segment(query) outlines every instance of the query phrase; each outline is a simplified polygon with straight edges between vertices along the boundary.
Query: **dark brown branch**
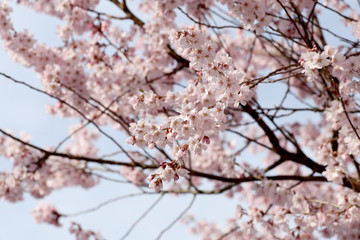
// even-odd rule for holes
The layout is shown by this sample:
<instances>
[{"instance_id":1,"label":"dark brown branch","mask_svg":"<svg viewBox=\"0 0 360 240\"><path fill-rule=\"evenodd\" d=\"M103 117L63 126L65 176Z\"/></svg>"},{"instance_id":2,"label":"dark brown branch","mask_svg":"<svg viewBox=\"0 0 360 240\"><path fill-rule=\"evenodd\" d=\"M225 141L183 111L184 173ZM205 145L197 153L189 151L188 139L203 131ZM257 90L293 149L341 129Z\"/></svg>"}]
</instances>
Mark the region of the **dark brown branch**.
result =
<instances>
[{"instance_id":1,"label":"dark brown branch","mask_svg":"<svg viewBox=\"0 0 360 240\"><path fill-rule=\"evenodd\" d=\"M45 155L40 159L42 162L46 160L51 156L63 157L69 159L76 160L80 160L102 164L106 164L123 166L136 167L140 167L144 169L152 168L153 169L159 167L158 165L146 165L139 163L135 161L131 162L121 162L113 160L109 160L97 158L93 158L85 156L80 156L74 155L67 153L56 152L48 151L44 149L27 142L24 141L12 135L1 129L0 128L0 132L6 136L26 146L30 147L39 151L43 153Z\"/></svg>"},{"instance_id":2,"label":"dark brown branch","mask_svg":"<svg viewBox=\"0 0 360 240\"><path fill-rule=\"evenodd\" d=\"M242 106L243 111L248 113L258 124L262 129L267 136L269 140L272 145L272 150L277 153L280 157L286 160L290 160L297 163L304 165L311 169L315 172L321 173L325 170L325 166L319 164L315 162L306 156L303 152L299 151L297 153L293 153L289 152L280 146L279 140L276 136L275 134L269 127L262 119L256 111L254 110L248 104L244 106Z\"/></svg>"},{"instance_id":3,"label":"dark brown branch","mask_svg":"<svg viewBox=\"0 0 360 240\"><path fill-rule=\"evenodd\" d=\"M131 19L136 25L143 29L145 24L145 23L132 13L128 7L126 3L126 0L122 0L124 1L122 3L117 0L109 0L117 6L125 13L127 18ZM178 62L179 64L184 65L188 67L189 65L189 61L179 55L172 49L170 45L167 45L166 51L168 54L170 56Z\"/></svg>"},{"instance_id":4,"label":"dark brown branch","mask_svg":"<svg viewBox=\"0 0 360 240\"><path fill-rule=\"evenodd\" d=\"M210 194L218 194L230 189L234 186L242 183L249 182L260 181L265 179L277 181L291 180L306 181L318 181L327 182L326 178L322 176L304 176L288 175L266 176L253 176L238 178L230 178L199 172L194 170L190 170L190 175L192 176L203 177L208 179L231 183L231 184L227 186L222 189L209 192L200 190L195 193ZM44 161L51 156L55 156L62 157L74 160L79 160L96 163L122 166L135 167L140 167L143 169L154 169L160 166L156 165L149 165L143 164L136 162L121 162L113 160L109 160L94 158L83 156L78 156L70 154L65 153L53 152L45 150L30 143L28 143L0 129L0 132L6 136L26 146L30 147L39 151L44 154ZM344 183L343 186L350 188L357 192L360 192L360 185L359 180L349 177L343 179ZM177 193L194 193L194 191L188 190L183 191Z\"/></svg>"},{"instance_id":5,"label":"dark brown branch","mask_svg":"<svg viewBox=\"0 0 360 240\"><path fill-rule=\"evenodd\" d=\"M355 157L351 154L350 153L350 157L355 167L357 174L357 175L360 180L360 167L358 162L356 161Z\"/></svg>"},{"instance_id":6,"label":"dark brown branch","mask_svg":"<svg viewBox=\"0 0 360 240\"><path fill-rule=\"evenodd\" d=\"M344 15L338 11L331 8L319 2L317 4L332 12L333 12L338 15L345 19L351 21L356 22L359 20L354 19Z\"/></svg>"},{"instance_id":7,"label":"dark brown branch","mask_svg":"<svg viewBox=\"0 0 360 240\"><path fill-rule=\"evenodd\" d=\"M278 2L285 12L290 21L292 22L294 26L297 30L297 31L301 37L310 49L311 47L311 42L309 42L309 38L308 40L305 36L304 37L301 31L296 23L292 18L289 13L287 9L282 3L281 1L277 0L277 2Z\"/></svg>"},{"instance_id":8,"label":"dark brown branch","mask_svg":"<svg viewBox=\"0 0 360 240\"><path fill-rule=\"evenodd\" d=\"M286 161L284 158L280 158L280 159L276 161L265 169L265 172L267 172L275 168L280 165Z\"/></svg>"},{"instance_id":9,"label":"dark brown branch","mask_svg":"<svg viewBox=\"0 0 360 240\"><path fill-rule=\"evenodd\" d=\"M25 82L17 80L13 78L12 77L0 72L0 76L1 75L14 82L28 87L29 88L33 90L46 95L50 97L51 98L58 100L58 101L72 109L77 113L85 120L89 122L102 134L112 142L123 151L126 156L132 161L135 162L135 161L121 145L111 136L105 132L91 119L90 119L76 107L72 105L60 98L52 95L48 93Z\"/></svg>"},{"instance_id":10,"label":"dark brown branch","mask_svg":"<svg viewBox=\"0 0 360 240\"><path fill-rule=\"evenodd\" d=\"M322 176L307 176L287 175L266 176L259 176L257 177L253 176L238 178L230 178L204 173L193 170L190 173L191 175L199 177L203 177L208 179L231 183L236 184L238 184L246 182L251 182L265 180L265 179L278 181L279 180L292 180L311 181L324 181L328 182L326 178Z\"/></svg>"}]
</instances>

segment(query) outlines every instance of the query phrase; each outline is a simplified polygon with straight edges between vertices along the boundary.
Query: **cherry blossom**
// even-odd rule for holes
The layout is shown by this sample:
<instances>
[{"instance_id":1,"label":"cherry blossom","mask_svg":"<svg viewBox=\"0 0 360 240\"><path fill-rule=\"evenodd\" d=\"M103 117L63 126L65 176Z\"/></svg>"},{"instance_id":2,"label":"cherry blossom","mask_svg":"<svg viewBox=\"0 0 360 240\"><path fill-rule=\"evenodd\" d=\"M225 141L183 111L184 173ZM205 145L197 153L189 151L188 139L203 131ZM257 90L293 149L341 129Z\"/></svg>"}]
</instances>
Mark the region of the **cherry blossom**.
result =
<instances>
[{"instance_id":1,"label":"cherry blossom","mask_svg":"<svg viewBox=\"0 0 360 240\"><path fill-rule=\"evenodd\" d=\"M194 198L184 210L174 203L171 213L182 212L167 228L158 230L163 208L159 207L158 219L152 219L154 232L159 232L158 240L181 218L192 233L206 239L359 239L360 148L359 85L360 71L359 41L360 37L360 17L354 2L333 0L238 0L178 0L106 1L111 8L98 0L20 0L0 3L0 41L11 60L34 72L39 81L35 83L24 79L17 79L10 73L0 72L2 80L46 97L45 113L75 122L56 144L39 144L35 136L0 126L0 157L9 163L0 172L0 201L17 202L33 198L42 200L62 188L79 187L90 190L100 184L129 184L135 192L116 198L116 201L140 195L159 195L159 200L149 207L153 208L164 195L190 195ZM65 214L54 205L42 202L31 211L36 223L47 223L58 227L70 225L69 231L77 240L104 239L100 234L72 221L76 216L98 210L115 200L110 199L95 207L73 214ZM21 28L14 17L19 5L31 9L34 13L54 18L59 22L57 28L47 32L55 32L61 44L43 42L30 30ZM197 216L194 202L200 200L199 196L222 195L222 202L229 198L234 204L232 213L224 218L211 219L212 209L207 220ZM132 225L120 227L125 239L150 210ZM353 35L346 35L326 20L330 15Z\"/></svg>"},{"instance_id":2,"label":"cherry blossom","mask_svg":"<svg viewBox=\"0 0 360 240\"><path fill-rule=\"evenodd\" d=\"M89 239L97 240L101 240L103 239L100 234L101 233L96 233L91 230L84 230L78 223L72 222L70 227L69 230L70 233L75 235L76 239L77 240L91 240Z\"/></svg>"},{"instance_id":3,"label":"cherry blossom","mask_svg":"<svg viewBox=\"0 0 360 240\"><path fill-rule=\"evenodd\" d=\"M47 203L41 202L37 207L33 209L32 214L32 215L36 222L40 223L44 222L55 225L56 226L61 226L60 222L59 224L59 219L61 216L62 215L58 213L54 206L51 205Z\"/></svg>"}]
</instances>

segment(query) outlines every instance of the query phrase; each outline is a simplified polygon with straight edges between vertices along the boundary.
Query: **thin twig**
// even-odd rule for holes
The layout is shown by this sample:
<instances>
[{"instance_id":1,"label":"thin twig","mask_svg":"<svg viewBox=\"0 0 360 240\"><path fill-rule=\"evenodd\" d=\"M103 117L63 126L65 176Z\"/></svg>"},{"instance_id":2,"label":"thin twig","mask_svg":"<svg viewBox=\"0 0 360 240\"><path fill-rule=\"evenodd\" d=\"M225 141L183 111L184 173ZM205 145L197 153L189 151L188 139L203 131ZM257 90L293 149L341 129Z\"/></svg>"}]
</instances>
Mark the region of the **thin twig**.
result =
<instances>
[{"instance_id":1,"label":"thin twig","mask_svg":"<svg viewBox=\"0 0 360 240\"><path fill-rule=\"evenodd\" d=\"M128 230L122 237L121 240L124 240L131 232L142 219L145 218L148 213L159 203L164 196L164 194L161 194L151 206L136 220Z\"/></svg>"},{"instance_id":2,"label":"thin twig","mask_svg":"<svg viewBox=\"0 0 360 240\"><path fill-rule=\"evenodd\" d=\"M157 240L159 240L165 232L169 230L175 223L179 221L182 217L192 206L195 201L196 197L196 194L194 194L192 199L186 208L181 212L179 216L175 219L165 228L160 232L156 239Z\"/></svg>"},{"instance_id":3,"label":"thin twig","mask_svg":"<svg viewBox=\"0 0 360 240\"><path fill-rule=\"evenodd\" d=\"M66 217L74 217L92 212L93 212L109 204L123 199L135 197L148 194L152 194L152 192L148 192L144 193L143 192L139 193L134 193L120 196L113 198L101 203L94 207L84 210L80 211L76 213L66 214L61 214L61 216Z\"/></svg>"}]
</instances>

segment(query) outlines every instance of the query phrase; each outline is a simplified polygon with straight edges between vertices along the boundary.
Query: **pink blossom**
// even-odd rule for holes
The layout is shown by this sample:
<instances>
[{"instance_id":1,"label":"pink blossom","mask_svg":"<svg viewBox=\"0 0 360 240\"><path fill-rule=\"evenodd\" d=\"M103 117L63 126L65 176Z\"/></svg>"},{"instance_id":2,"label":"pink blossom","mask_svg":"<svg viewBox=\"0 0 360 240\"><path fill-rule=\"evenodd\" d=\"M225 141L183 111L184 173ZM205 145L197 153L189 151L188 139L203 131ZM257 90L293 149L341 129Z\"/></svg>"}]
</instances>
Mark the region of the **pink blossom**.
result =
<instances>
[{"instance_id":1,"label":"pink blossom","mask_svg":"<svg viewBox=\"0 0 360 240\"><path fill-rule=\"evenodd\" d=\"M90 230L84 230L78 223L72 222L71 223L69 230L70 233L75 235L76 239L77 240L91 240L89 239L98 240L103 240L103 239L100 233L95 233L94 231Z\"/></svg>"},{"instance_id":2,"label":"pink blossom","mask_svg":"<svg viewBox=\"0 0 360 240\"><path fill-rule=\"evenodd\" d=\"M62 215L58 213L55 207L47 203L41 202L40 203L32 212L32 215L36 222L41 223L45 222L59 227L62 225L59 223L59 219L61 216Z\"/></svg>"},{"instance_id":3,"label":"pink blossom","mask_svg":"<svg viewBox=\"0 0 360 240\"><path fill-rule=\"evenodd\" d=\"M158 192L162 189L163 185L161 178L155 178L151 180L149 186L149 187L157 192Z\"/></svg>"},{"instance_id":4,"label":"pink blossom","mask_svg":"<svg viewBox=\"0 0 360 240\"><path fill-rule=\"evenodd\" d=\"M176 169L176 173L181 177L184 177L188 176L189 172L188 170L183 167L179 167Z\"/></svg>"},{"instance_id":5,"label":"pink blossom","mask_svg":"<svg viewBox=\"0 0 360 240\"><path fill-rule=\"evenodd\" d=\"M174 179L174 175L175 173L173 169L168 165L165 166L167 167L160 167L157 172L157 173L162 180L166 181L170 181Z\"/></svg>"},{"instance_id":6,"label":"pink blossom","mask_svg":"<svg viewBox=\"0 0 360 240\"><path fill-rule=\"evenodd\" d=\"M7 162L0 167L0 200L12 202L26 200L26 196L38 199L45 198L57 190L74 186L90 189L101 183L126 183L145 194L162 194L203 196L218 195L232 200L225 203L235 203L232 212L221 211L227 218L222 222L192 218L186 221L191 231L205 239L358 239L360 235L359 225L360 205L359 195L360 121L359 113L360 73L359 43L355 40L360 38L360 15L349 0L327 0L316 2L312 0L215 0L167 0L109 1L113 14L97 0L19 0L12 3L0 2L0 37L2 47L13 61L33 71L39 81L33 82L0 72L1 78L36 91L50 98L45 108L48 114L78 122L55 144L42 144L37 136L0 129L0 157ZM29 30L19 27L20 21L13 21L20 4L38 13L57 19L57 29L43 29L49 33L56 33L61 43L43 41ZM53 205L41 203L31 212L36 222L44 222L60 226L60 218L73 215L62 215ZM69 230L79 240L102 239L99 233L84 229L79 223L72 223ZM329 12L341 24L352 29L354 39L334 30L326 18ZM170 213L183 212L201 205L202 198L196 198L196 203L180 210L178 204L173 204ZM3 104L19 102L9 99L15 96L4 94L10 98ZM161 213L165 208L160 207L158 218L162 218ZM3 111L3 118L11 115Z\"/></svg>"}]
</instances>

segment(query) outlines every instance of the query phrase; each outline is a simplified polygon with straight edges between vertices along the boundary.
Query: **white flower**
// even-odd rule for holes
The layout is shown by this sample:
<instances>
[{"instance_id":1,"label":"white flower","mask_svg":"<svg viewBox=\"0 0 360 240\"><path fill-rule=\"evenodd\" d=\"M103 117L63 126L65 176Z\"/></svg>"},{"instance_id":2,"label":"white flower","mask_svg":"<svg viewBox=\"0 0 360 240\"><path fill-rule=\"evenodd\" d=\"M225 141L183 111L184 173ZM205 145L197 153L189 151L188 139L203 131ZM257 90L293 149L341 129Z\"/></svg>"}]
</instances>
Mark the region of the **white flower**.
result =
<instances>
[{"instance_id":1,"label":"white flower","mask_svg":"<svg viewBox=\"0 0 360 240\"><path fill-rule=\"evenodd\" d=\"M175 172L174 171L171 167L167 165L165 168L161 167L159 168L157 173L158 173L160 178L163 180L168 181L172 181L170 180L174 179Z\"/></svg>"},{"instance_id":2,"label":"white flower","mask_svg":"<svg viewBox=\"0 0 360 240\"><path fill-rule=\"evenodd\" d=\"M184 177L188 176L189 172L188 170L182 167L179 168L178 169L177 167L176 172L179 176Z\"/></svg>"},{"instance_id":3,"label":"white flower","mask_svg":"<svg viewBox=\"0 0 360 240\"><path fill-rule=\"evenodd\" d=\"M155 178L152 180L151 181L149 185L149 187L157 192L160 192L161 188L162 190L163 185L162 180L159 178Z\"/></svg>"}]
</instances>

